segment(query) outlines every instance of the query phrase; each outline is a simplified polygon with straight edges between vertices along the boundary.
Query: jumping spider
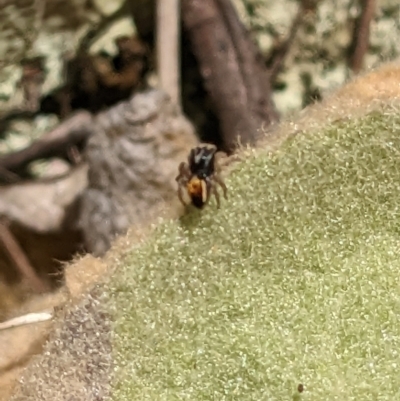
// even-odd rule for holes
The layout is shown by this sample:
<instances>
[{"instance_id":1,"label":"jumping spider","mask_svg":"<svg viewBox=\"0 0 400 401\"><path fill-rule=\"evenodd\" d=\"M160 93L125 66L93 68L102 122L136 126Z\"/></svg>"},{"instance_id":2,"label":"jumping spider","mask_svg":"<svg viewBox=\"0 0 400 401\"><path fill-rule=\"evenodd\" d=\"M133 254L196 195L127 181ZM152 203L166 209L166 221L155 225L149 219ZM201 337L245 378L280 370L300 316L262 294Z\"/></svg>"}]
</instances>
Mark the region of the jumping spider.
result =
<instances>
[{"instance_id":1,"label":"jumping spider","mask_svg":"<svg viewBox=\"0 0 400 401\"><path fill-rule=\"evenodd\" d=\"M189 196L193 205L201 210L207 204L212 194L215 196L218 209L220 206L220 197L216 187L216 183L222 187L225 199L227 199L227 188L224 182L220 176L220 172L221 168L217 160L221 154L214 145L207 145L197 146L191 150L188 158L188 162L181 162L179 166L179 174L176 178L178 185L178 196L183 205L187 205L183 198L183 192L185 189Z\"/></svg>"}]
</instances>

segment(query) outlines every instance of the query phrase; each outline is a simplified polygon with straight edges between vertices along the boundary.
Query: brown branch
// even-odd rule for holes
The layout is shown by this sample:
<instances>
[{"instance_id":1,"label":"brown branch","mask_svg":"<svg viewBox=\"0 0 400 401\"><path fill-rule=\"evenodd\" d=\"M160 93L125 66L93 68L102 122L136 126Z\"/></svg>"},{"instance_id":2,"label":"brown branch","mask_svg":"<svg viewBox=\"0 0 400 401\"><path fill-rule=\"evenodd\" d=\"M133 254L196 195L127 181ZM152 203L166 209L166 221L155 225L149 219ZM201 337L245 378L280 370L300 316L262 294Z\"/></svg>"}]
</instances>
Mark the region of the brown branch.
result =
<instances>
[{"instance_id":1,"label":"brown branch","mask_svg":"<svg viewBox=\"0 0 400 401\"><path fill-rule=\"evenodd\" d=\"M359 18L356 20L354 28L352 45L350 49L351 53L350 58L350 67L354 73L358 73L362 69L364 57L368 49L369 41L370 25L375 13L375 7L376 5L375 0L361 0L359 3L362 9Z\"/></svg>"},{"instance_id":2,"label":"brown branch","mask_svg":"<svg viewBox=\"0 0 400 401\"><path fill-rule=\"evenodd\" d=\"M8 254L11 260L22 276L26 278L34 291L39 293L44 292L49 290L49 286L38 276L29 261L23 250L18 243L16 239L10 230L7 224L0 222L0 242L2 243L5 250Z\"/></svg>"},{"instance_id":3,"label":"brown branch","mask_svg":"<svg viewBox=\"0 0 400 401\"><path fill-rule=\"evenodd\" d=\"M257 47L244 27L230 1L226 0L182 0L182 20L191 44L192 50L199 64L205 87L214 106L215 112L220 122L223 149L229 153L238 145L238 139L243 145L254 144L260 136L262 127L267 126L278 119L277 113L272 101L270 84L267 70L260 57Z\"/></svg>"},{"instance_id":4,"label":"brown branch","mask_svg":"<svg viewBox=\"0 0 400 401\"><path fill-rule=\"evenodd\" d=\"M4 132L9 128L9 125L13 120L18 118L23 119L30 119L34 118L37 114L37 112L33 112L27 109L25 105L22 105L0 112L0 136L4 136Z\"/></svg>"},{"instance_id":5,"label":"brown branch","mask_svg":"<svg viewBox=\"0 0 400 401\"><path fill-rule=\"evenodd\" d=\"M0 157L0 176L3 176L2 171L6 170L10 173L17 173L27 167L28 164L35 160L66 154L70 147L87 139L92 134L92 115L88 112L81 111L77 113L60 124L53 130L46 134L41 138L22 150Z\"/></svg>"},{"instance_id":6,"label":"brown branch","mask_svg":"<svg viewBox=\"0 0 400 401\"><path fill-rule=\"evenodd\" d=\"M246 86L251 94L261 99L267 94L260 93L263 89L259 84L258 80L254 78L255 66L263 68L260 62L261 58L260 52L257 46L253 41L245 27L239 18L231 0L215 0L218 8L227 28L233 44L236 50L236 55L238 59L238 63L241 69L242 77ZM269 79L266 73L265 75L265 80ZM264 110L260 113L265 114Z\"/></svg>"},{"instance_id":7,"label":"brown branch","mask_svg":"<svg viewBox=\"0 0 400 401\"><path fill-rule=\"evenodd\" d=\"M157 4L155 0L127 0L127 6L131 15L132 15L139 37L143 40L148 44L150 48L154 49L155 39L156 39L154 34L156 31L155 25L156 21L156 6Z\"/></svg>"},{"instance_id":8,"label":"brown branch","mask_svg":"<svg viewBox=\"0 0 400 401\"><path fill-rule=\"evenodd\" d=\"M283 66L287 56L291 48L297 33L304 19L304 7L300 6L295 17L293 21L288 35L286 39L276 48L273 51L269 58L270 62L269 73L271 82L274 82L277 76L281 70Z\"/></svg>"}]
</instances>

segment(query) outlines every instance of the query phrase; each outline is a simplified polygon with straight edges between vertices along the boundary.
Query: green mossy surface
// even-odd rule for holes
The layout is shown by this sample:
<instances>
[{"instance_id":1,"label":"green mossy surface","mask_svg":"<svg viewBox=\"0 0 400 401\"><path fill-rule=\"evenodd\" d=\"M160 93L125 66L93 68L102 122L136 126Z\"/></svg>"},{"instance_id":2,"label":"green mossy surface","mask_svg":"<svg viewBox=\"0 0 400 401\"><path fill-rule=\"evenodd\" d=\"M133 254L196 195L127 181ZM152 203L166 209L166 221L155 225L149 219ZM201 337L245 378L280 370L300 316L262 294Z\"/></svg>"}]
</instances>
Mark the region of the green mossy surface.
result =
<instances>
[{"instance_id":1,"label":"green mossy surface","mask_svg":"<svg viewBox=\"0 0 400 401\"><path fill-rule=\"evenodd\" d=\"M180 220L161 224L144 244L131 252L111 283L110 295L116 312L114 346L117 365L114 399L119 401L132 400L310 400L400 400L400 258L400 114L393 110L372 113L358 120L342 121L327 127L322 131L297 135L273 154L258 150L237 165L226 180L230 197L218 211L213 201L202 213L194 211ZM304 393L297 393L298 383L304 384Z\"/></svg>"}]
</instances>

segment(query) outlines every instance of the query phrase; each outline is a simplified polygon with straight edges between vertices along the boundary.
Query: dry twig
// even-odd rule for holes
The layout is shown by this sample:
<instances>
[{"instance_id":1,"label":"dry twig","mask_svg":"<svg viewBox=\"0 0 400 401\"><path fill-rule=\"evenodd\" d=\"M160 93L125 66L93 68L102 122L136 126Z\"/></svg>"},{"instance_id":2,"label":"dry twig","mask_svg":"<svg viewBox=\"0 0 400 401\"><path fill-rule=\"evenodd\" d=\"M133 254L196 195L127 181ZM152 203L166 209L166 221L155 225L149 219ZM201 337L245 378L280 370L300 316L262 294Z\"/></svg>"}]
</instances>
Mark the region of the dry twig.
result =
<instances>
[{"instance_id":1,"label":"dry twig","mask_svg":"<svg viewBox=\"0 0 400 401\"><path fill-rule=\"evenodd\" d=\"M167 92L175 104L180 105L180 53L179 45L180 41L180 0L158 0L157 5L157 49L158 71L160 78L161 88Z\"/></svg>"},{"instance_id":2,"label":"dry twig","mask_svg":"<svg viewBox=\"0 0 400 401\"><path fill-rule=\"evenodd\" d=\"M375 13L375 0L362 0L360 2L361 12L359 17L356 21L354 29L352 47L351 45L350 67L354 73L358 73L362 69L364 57L368 49L369 41L370 25Z\"/></svg>"},{"instance_id":3,"label":"dry twig","mask_svg":"<svg viewBox=\"0 0 400 401\"><path fill-rule=\"evenodd\" d=\"M87 139L92 134L92 115L88 112L83 111L77 113L60 124L53 130L49 132L26 148L16 152L0 157L0 177L4 176L3 171L17 173L27 167L28 164L35 160L67 154L69 149L73 146L78 144Z\"/></svg>"},{"instance_id":4,"label":"dry twig","mask_svg":"<svg viewBox=\"0 0 400 401\"><path fill-rule=\"evenodd\" d=\"M287 38L273 50L267 62L269 65L269 73L271 82L274 82L278 74L281 70L288 54L291 49L299 29L302 25L305 17L307 14L315 12L318 2L318 0L302 0L296 15L292 22Z\"/></svg>"},{"instance_id":5,"label":"dry twig","mask_svg":"<svg viewBox=\"0 0 400 401\"><path fill-rule=\"evenodd\" d=\"M26 278L33 290L39 293L48 291L49 287L36 273L36 272L30 263L27 257L9 228L8 225L3 222L0 222L0 242L2 243L5 250L8 254L11 260L22 276Z\"/></svg>"},{"instance_id":6,"label":"dry twig","mask_svg":"<svg viewBox=\"0 0 400 401\"><path fill-rule=\"evenodd\" d=\"M49 320L53 318L53 311L51 310L41 312L37 313L31 313L11 319L4 322L0 323L0 331L24 325L29 324L37 323Z\"/></svg>"}]
</instances>

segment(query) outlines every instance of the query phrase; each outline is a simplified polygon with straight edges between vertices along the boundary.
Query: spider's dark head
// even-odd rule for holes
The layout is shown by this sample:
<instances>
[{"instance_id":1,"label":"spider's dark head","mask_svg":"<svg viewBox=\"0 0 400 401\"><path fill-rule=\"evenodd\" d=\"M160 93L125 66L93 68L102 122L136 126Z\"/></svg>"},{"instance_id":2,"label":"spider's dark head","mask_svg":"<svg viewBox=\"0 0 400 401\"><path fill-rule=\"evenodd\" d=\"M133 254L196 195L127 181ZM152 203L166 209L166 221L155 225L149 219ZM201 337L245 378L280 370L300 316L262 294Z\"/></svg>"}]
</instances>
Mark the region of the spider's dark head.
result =
<instances>
[{"instance_id":1,"label":"spider's dark head","mask_svg":"<svg viewBox=\"0 0 400 401\"><path fill-rule=\"evenodd\" d=\"M201 181L214 174L215 169L215 157L216 149L215 147L199 146L191 150L189 157L189 167L192 175L197 176Z\"/></svg>"}]
</instances>

